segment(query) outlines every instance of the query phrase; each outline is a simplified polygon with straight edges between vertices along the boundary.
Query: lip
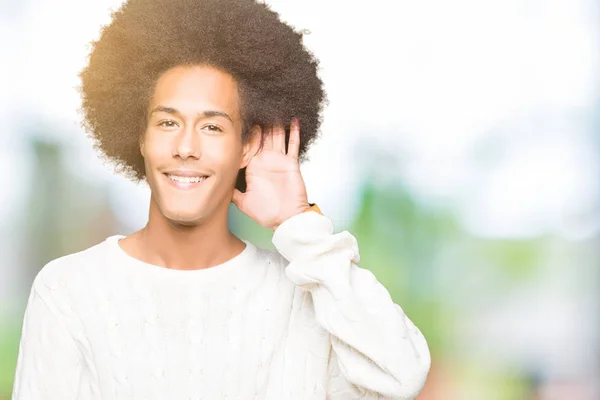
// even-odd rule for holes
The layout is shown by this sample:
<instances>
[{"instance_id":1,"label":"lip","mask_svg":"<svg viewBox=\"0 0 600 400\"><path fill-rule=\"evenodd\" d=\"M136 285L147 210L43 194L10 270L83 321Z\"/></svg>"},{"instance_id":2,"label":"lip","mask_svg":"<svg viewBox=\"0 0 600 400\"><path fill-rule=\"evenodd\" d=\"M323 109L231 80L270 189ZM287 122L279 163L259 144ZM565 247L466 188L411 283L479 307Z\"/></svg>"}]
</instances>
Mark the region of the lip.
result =
<instances>
[{"instance_id":1,"label":"lip","mask_svg":"<svg viewBox=\"0 0 600 400\"><path fill-rule=\"evenodd\" d=\"M189 170L179 169L177 170L173 170L165 171L164 174L167 175L173 175L185 177L205 176L209 176L211 175L209 172L201 170Z\"/></svg>"},{"instance_id":2,"label":"lip","mask_svg":"<svg viewBox=\"0 0 600 400\"><path fill-rule=\"evenodd\" d=\"M172 186L178 189L185 190L189 190L198 188L202 186L206 181L210 179L211 175L201 173L194 171L188 174L184 174L183 171L172 171L174 172L162 173L167 182ZM207 178L198 182L177 182L173 180L168 177L169 174L173 175L190 177L197 176L207 176Z\"/></svg>"}]
</instances>

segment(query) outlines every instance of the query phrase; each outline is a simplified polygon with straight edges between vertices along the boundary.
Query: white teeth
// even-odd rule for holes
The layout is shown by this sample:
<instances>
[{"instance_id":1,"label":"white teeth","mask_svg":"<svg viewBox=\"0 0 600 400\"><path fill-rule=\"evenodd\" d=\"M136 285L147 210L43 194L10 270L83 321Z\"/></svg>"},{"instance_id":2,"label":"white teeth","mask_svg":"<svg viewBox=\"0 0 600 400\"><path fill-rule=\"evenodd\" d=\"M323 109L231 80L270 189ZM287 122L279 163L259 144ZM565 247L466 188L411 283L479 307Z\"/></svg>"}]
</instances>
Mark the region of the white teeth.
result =
<instances>
[{"instance_id":1,"label":"white teeth","mask_svg":"<svg viewBox=\"0 0 600 400\"><path fill-rule=\"evenodd\" d=\"M186 183L197 183L206 179L207 178L206 176L200 177L185 177L167 174L168 178L172 180L177 182Z\"/></svg>"}]
</instances>

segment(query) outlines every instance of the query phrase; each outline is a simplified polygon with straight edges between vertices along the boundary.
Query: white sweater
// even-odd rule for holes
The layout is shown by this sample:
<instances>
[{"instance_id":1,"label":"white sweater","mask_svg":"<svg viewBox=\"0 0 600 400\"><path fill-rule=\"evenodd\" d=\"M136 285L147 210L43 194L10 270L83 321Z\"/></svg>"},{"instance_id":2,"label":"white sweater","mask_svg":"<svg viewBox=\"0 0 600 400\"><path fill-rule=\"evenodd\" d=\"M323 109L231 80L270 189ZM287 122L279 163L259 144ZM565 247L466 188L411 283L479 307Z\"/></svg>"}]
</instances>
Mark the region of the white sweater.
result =
<instances>
[{"instance_id":1,"label":"white sweater","mask_svg":"<svg viewBox=\"0 0 600 400\"><path fill-rule=\"evenodd\" d=\"M127 255L118 244L120 234L88 249L50 262L38 273L32 287L24 319L13 393L13 400L128 399L192 400L259 399L414 399L423 387L430 367L430 356L426 340L371 272L357 266L359 255L356 239L346 231L335 234L331 219L314 212L307 212L286 220L275 232L272 239L277 252L261 249L246 241L246 249L233 259L212 268L191 271L175 270L147 264Z\"/></svg>"}]
</instances>

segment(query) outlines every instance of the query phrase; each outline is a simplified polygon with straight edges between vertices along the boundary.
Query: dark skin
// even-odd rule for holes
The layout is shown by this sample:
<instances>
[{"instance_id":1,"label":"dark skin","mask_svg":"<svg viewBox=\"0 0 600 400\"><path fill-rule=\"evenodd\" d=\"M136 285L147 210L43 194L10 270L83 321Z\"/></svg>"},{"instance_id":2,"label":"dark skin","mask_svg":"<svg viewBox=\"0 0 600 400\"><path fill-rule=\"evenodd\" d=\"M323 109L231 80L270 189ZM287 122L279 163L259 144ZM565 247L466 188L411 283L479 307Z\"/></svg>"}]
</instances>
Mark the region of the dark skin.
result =
<instances>
[{"instance_id":1,"label":"dark skin","mask_svg":"<svg viewBox=\"0 0 600 400\"><path fill-rule=\"evenodd\" d=\"M151 190L149 221L145 227L119 242L123 250L130 255L147 263L173 269L191 270L207 268L218 265L240 254L247 245L228 230L228 209L231 202L260 225L274 230L287 219L309 209L305 185L298 164L299 121L292 121L287 154L285 148L285 130L279 125L266 137L263 149L259 151L261 131L259 126L253 126L249 141L245 142L241 140L242 122L240 115L237 83L229 74L209 66L179 66L171 69L160 77L148 108L149 114L147 128L140 141L140 150L145 162L147 180ZM246 171L247 190L243 193L234 188L238 170L245 167Z\"/></svg>"}]
</instances>

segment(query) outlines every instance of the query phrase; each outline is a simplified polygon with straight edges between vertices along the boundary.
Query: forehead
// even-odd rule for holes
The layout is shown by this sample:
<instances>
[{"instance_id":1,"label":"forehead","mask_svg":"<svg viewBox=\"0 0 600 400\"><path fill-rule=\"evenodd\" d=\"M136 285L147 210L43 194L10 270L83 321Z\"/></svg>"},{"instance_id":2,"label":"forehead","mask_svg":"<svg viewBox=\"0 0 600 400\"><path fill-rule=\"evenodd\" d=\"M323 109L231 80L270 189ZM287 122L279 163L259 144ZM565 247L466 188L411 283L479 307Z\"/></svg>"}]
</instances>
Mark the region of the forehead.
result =
<instances>
[{"instance_id":1,"label":"forehead","mask_svg":"<svg viewBox=\"0 0 600 400\"><path fill-rule=\"evenodd\" d=\"M178 66L168 70L160 76L156 84L151 102L150 107L160 105L174 108L185 114L194 114L208 110L216 110L223 111L235 118L239 117L238 107L239 103L237 82L230 74L210 66Z\"/></svg>"}]
</instances>

